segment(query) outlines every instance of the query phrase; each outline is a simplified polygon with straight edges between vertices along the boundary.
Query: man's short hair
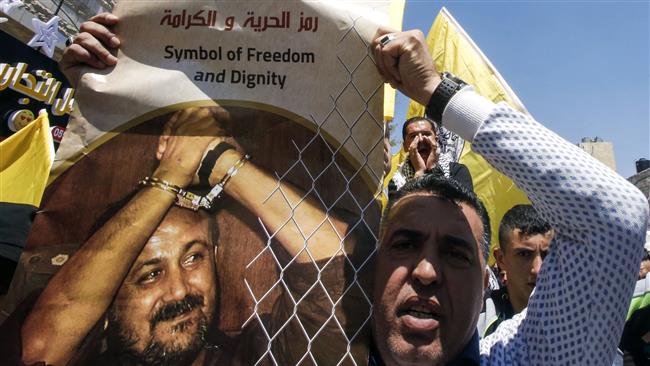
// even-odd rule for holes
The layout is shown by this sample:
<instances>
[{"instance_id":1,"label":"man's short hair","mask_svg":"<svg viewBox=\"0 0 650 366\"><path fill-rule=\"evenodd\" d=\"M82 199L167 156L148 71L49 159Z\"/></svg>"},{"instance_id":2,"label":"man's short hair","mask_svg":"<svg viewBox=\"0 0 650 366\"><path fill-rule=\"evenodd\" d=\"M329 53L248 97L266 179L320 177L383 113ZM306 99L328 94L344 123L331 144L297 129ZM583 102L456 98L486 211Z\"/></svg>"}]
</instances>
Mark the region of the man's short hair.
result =
<instances>
[{"instance_id":1,"label":"man's short hair","mask_svg":"<svg viewBox=\"0 0 650 366\"><path fill-rule=\"evenodd\" d=\"M551 225L542 219L539 214L531 204L521 204L513 207L504 215L499 227L499 244L502 250L504 249L504 245L511 242L511 234L515 229L519 229L522 235L529 236L539 234L545 234L552 229Z\"/></svg>"},{"instance_id":2,"label":"man's short hair","mask_svg":"<svg viewBox=\"0 0 650 366\"><path fill-rule=\"evenodd\" d=\"M408 119L405 121L402 127L402 140L404 141L406 138L406 132L407 126L411 124L416 122L423 121L428 122L431 126L432 129L436 135L437 137L437 130L436 125L434 121L426 117L421 116L417 116Z\"/></svg>"},{"instance_id":3,"label":"man's short hair","mask_svg":"<svg viewBox=\"0 0 650 366\"><path fill-rule=\"evenodd\" d=\"M483 258L486 262L489 254L491 233L489 217L483 204L476 195L452 178L448 178L441 174L426 174L426 175L410 180L402 187L389 196L388 202L383 214L381 233L385 229L391 208L401 199L410 195L420 193L426 193L444 199L451 201L457 204L464 203L475 210L482 221L484 231L481 246Z\"/></svg>"}]
</instances>

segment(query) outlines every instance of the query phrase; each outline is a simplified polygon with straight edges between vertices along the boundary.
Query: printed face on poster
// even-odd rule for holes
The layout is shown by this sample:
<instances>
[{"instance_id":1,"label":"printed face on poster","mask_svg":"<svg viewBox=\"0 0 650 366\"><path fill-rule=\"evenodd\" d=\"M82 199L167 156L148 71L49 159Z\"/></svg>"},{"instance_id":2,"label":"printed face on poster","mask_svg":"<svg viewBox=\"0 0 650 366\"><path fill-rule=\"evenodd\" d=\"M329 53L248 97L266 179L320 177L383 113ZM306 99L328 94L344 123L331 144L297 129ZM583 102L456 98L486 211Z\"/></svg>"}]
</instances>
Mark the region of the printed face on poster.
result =
<instances>
[{"instance_id":1,"label":"printed face on poster","mask_svg":"<svg viewBox=\"0 0 650 366\"><path fill-rule=\"evenodd\" d=\"M48 363L152 364L163 361L184 364L366 364L371 309L368 276L380 218L379 196L384 154L383 85L368 48L380 24L386 23L388 3L330 4L307 2L159 2L123 1L114 8L121 21L115 31L121 41L116 67L100 71L88 69L81 79L76 96L78 105L59 150L41 214L36 217L12 297L18 307L31 290L44 287L22 325L24 351L34 339L48 340L48 352L42 352ZM42 277L34 277L33 256L47 257L53 253L65 255L65 259L38 267Z\"/></svg>"}]
</instances>

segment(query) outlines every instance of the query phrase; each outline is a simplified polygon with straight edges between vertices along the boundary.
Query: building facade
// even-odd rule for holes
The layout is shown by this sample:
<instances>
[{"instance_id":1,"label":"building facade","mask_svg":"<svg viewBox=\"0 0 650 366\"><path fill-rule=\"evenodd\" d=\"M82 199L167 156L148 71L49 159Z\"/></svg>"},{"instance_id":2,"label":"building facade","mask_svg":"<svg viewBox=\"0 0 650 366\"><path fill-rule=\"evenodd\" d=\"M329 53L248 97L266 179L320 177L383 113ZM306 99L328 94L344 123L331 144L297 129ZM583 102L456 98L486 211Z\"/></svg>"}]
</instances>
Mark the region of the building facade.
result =
<instances>
[{"instance_id":1,"label":"building facade","mask_svg":"<svg viewBox=\"0 0 650 366\"><path fill-rule=\"evenodd\" d=\"M593 138L584 137L578 145L579 147L604 164L616 172L616 164L613 144L610 142L604 141L600 138L597 137Z\"/></svg>"},{"instance_id":2,"label":"building facade","mask_svg":"<svg viewBox=\"0 0 650 366\"><path fill-rule=\"evenodd\" d=\"M642 191L647 198L650 198L650 167L642 170L638 169L636 174L628 178L628 182L629 181ZM636 165L639 167L639 164Z\"/></svg>"}]
</instances>

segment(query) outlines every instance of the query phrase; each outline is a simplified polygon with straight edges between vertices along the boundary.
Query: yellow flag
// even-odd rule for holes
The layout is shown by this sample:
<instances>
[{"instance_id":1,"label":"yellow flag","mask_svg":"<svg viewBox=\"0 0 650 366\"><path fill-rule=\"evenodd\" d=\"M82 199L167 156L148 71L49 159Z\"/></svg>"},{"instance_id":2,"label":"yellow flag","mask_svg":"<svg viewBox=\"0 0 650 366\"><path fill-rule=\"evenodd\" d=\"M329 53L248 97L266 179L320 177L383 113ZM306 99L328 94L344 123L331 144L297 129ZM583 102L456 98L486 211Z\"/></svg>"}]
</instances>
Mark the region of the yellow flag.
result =
<instances>
[{"instance_id":1,"label":"yellow flag","mask_svg":"<svg viewBox=\"0 0 650 366\"><path fill-rule=\"evenodd\" d=\"M52 138L49 128L49 122L47 113L42 112L38 118L16 133L0 143L0 202L31 205L38 208L48 179L54 156L54 150Z\"/></svg>"},{"instance_id":2,"label":"yellow flag","mask_svg":"<svg viewBox=\"0 0 650 366\"><path fill-rule=\"evenodd\" d=\"M527 110L496 69L446 9L442 8L435 20L426 39L431 54L435 63L437 70L451 72L473 86L476 92L495 102L505 101L514 108L528 115ZM467 166L472 176L475 191L486 207L490 216L492 232L492 245L498 243L498 226L504 214L515 204L529 203L525 194L508 178L497 171L479 155L472 152L469 144L465 144L459 162ZM407 118L424 115L424 107L416 102L411 101L408 109ZM494 264L494 258L490 252L489 264Z\"/></svg>"},{"instance_id":3,"label":"yellow flag","mask_svg":"<svg viewBox=\"0 0 650 366\"><path fill-rule=\"evenodd\" d=\"M384 84L384 124L385 132L388 132L389 127L389 123L393 121L395 108L396 90L388 84ZM393 0L390 4L389 12L390 22L390 26L395 29L401 30L402 28L405 0ZM385 177L383 185L383 189L380 196L382 207L386 207L387 201L386 188L398 165L401 164L400 157L393 156L391 160L391 170Z\"/></svg>"},{"instance_id":4,"label":"yellow flag","mask_svg":"<svg viewBox=\"0 0 650 366\"><path fill-rule=\"evenodd\" d=\"M390 4L389 12L390 22L390 26L401 31L405 4L405 0L393 0ZM384 121L389 122L393 121L395 104L396 90L386 83L384 89Z\"/></svg>"}]
</instances>

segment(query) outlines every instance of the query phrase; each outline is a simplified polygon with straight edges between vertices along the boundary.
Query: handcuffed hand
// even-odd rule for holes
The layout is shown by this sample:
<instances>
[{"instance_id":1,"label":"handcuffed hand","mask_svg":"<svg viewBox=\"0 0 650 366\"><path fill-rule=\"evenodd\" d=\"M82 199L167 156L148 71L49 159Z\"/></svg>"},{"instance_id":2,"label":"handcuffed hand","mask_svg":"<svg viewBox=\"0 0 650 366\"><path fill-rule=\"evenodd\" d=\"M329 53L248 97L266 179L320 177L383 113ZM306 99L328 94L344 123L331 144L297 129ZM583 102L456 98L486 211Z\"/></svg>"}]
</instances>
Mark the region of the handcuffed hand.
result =
<instances>
[{"instance_id":1,"label":"handcuffed hand","mask_svg":"<svg viewBox=\"0 0 650 366\"><path fill-rule=\"evenodd\" d=\"M177 111L164 126L163 133L160 137L156 156L160 163L153 176L162 179L184 188L191 184L198 184L198 178L196 174L202 159L210 145L215 145L219 142L227 139L230 120L229 112L220 107L193 107Z\"/></svg>"}]
</instances>

